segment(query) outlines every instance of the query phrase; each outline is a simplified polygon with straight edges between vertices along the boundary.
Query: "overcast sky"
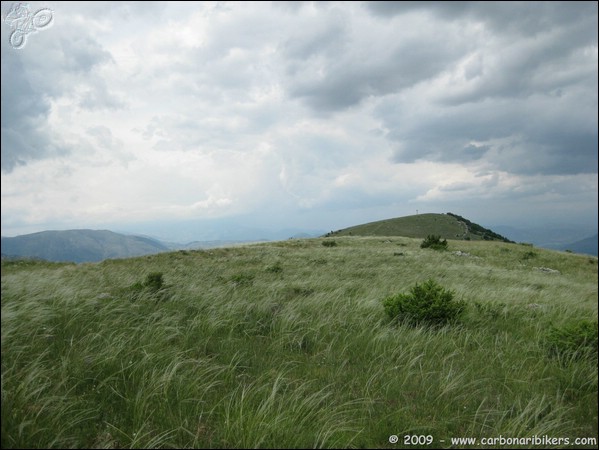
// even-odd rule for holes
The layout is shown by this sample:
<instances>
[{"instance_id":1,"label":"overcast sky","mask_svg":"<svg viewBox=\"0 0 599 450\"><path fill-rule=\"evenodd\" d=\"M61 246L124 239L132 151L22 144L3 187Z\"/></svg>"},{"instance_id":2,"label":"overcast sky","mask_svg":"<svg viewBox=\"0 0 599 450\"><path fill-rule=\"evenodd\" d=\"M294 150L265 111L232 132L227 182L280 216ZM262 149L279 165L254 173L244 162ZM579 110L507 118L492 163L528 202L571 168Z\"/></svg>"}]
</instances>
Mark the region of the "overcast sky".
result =
<instances>
[{"instance_id":1,"label":"overcast sky","mask_svg":"<svg viewBox=\"0 0 599 450\"><path fill-rule=\"evenodd\" d=\"M275 228L337 229L359 223L425 212L454 212L482 225L579 224L596 227L598 208L598 18L596 2L344 2L170 3L28 2L30 13L50 7L53 23L27 35L19 49L9 39L16 25L6 17L14 3L2 2L1 224L3 237L50 229L107 228L159 234L176 241L176 223L242 223Z\"/></svg>"}]
</instances>

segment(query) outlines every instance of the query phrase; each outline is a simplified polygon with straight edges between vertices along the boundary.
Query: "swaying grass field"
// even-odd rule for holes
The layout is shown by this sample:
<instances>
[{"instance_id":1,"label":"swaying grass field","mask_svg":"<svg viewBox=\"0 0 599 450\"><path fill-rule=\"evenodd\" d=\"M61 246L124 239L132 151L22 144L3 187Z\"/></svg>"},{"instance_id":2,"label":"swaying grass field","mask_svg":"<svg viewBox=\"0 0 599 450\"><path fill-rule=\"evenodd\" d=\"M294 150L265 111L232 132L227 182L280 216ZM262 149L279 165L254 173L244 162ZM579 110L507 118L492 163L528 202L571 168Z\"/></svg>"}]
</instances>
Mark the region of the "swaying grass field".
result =
<instances>
[{"instance_id":1,"label":"swaying grass field","mask_svg":"<svg viewBox=\"0 0 599 450\"><path fill-rule=\"evenodd\" d=\"M414 440L408 448L485 448L478 444L454 444L450 439L508 437L598 438L597 369L597 258L499 242L449 241L448 252L420 248L421 239L336 237L333 246L331 238L296 240L199 251L181 251L136 258L75 265L28 261L2 261L2 448L404 448L406 436L431 436L432 442ZM431 278L466 305L460 320L438 328L388 318L382 301ZM562 337L556 331L594 323L594 338L566 352L550 346ZM576 445L567 448L597 448L597 440ZM504 448L547 448L543 445L515 445ZM398 435L398 443L389 442L390 435Z\"/></svg>"}]
</instances>

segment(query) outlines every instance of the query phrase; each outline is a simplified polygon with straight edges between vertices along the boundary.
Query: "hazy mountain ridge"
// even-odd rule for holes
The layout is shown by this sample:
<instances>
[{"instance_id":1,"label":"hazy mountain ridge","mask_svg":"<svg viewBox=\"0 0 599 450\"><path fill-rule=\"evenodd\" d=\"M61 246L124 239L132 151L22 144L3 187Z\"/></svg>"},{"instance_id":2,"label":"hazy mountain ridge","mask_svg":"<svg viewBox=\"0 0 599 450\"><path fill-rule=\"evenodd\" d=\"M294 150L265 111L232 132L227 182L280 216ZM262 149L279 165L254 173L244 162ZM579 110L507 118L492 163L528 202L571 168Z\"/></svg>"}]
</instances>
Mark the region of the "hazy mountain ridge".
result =
<instances>
[{"instance_id":1,"label":"hazy mountain ridge","mask_svg":"<svg viewBox=\"0 0 599 450\"><path fill-rule=\"evenodd\" d=\"M561 249L571 251L577 253L584 253L596 256L598 255L598 234L594 234L596 235L562 246Z\"/></svg>"},{"instance_id":2,"label":"hazy mountain ridge","mask_svg":"<svg viewBox=\"0 0 599 450\"><path fill-rule=\"evenodd\" d=\"M266 242L272 240L283 240L293 238L304 238L317 237L313 234L300 232L296 229L282 230L272 234L264 232L267 237L251 239L224 239L196 240L185 243L166 241L162 241L151 236L122 234L106 230L97 230L84 229L80 230L46 231L22 235L14 237L2 237L2 258L22 258L41 259L54 262L98 262L106 259L135 257L168 251L206 249L239 245L255 242Z\"/></svg>"},{"instance_id":3,"label":"hazy mountain ridge","mask_svg":"<svg viewBox=\"0 0 599 450\"><path fill-rule=\"evenodd\" d=\"M496 230L507 236L514 241L530 243L539 247L557 250L570 250L577 253L583 253L597 256L597 230L588 227L564 226L552 226L528 228L519 228L502 225L492 226Z\"/></svg>"},{"instance_id":4,"label":"hazy mountain ridge","mask_svg":"<svg viewBox=\"0 0 599 450\"><path fill-rule=\"evenodd\" d=\"M106 230L85 230L46 231L13 237L1 237L2 256L36 258L59 262L96 262L113 258L125 258L169 251L168 247L156 240L150 238L138 236L129 236Z\"/></svg>"},{"instance_id":5,"label":"hazy mountain ridge","mask_svg":"<svg viewBox=\"0 0 599 450\"><path fill-rule=\"evenodd\" d=\"M98 262L106 259L135 257L169 251L203 249L241 245L253 242L262 242L293 239L315 238L325 233L315 234L313 230L302 231L296 228L289 228L284 230L272 231L252 229L252 237L232 234L229 238L218 239L194 240L185 243L163 240L147 235L126 234L103 230L88 230L45 231L13 237L2 237L2 258L31 258L59 262ZM521 229L504 226L493 227L498 233L452 213L442 214L429 213L377 221L329 232L325 236L398 236L423 238L430 234L440 235L444 239L483 240L495 240L527 242L543 248L589 254L597 256L597 233L589 237L590 232L582 228L559 228Z\"/></svg>"}]
</instances>

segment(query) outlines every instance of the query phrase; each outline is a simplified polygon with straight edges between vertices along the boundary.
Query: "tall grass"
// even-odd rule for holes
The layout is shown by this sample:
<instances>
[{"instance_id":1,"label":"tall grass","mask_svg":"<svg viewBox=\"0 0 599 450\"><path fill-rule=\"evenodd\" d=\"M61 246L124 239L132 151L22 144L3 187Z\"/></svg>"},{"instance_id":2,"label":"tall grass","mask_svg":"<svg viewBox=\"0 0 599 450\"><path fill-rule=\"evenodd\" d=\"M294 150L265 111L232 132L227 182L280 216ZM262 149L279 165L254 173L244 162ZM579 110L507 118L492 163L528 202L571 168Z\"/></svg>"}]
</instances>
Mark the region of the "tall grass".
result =
<instances>
[{"instance_id":1,"label":"tall grass","mask_svg":"<svg viewBox=\"0 0 599 450\"><path fill-rule=\"evenodd\" d=\"M546 345L548 330L572 320L597 318L597 259L533 248L534 256L523 257L532 249L512 243L449 241L449 252L432 252L419 248L420 240L404 238L336 238L337 246L325 247L322 239L290 241L204 251L175 252L139 258L78 265L2 263L2 447L107 448L172 447L219 448L398 447L389 443L389 435L433 435L435 446L450 447L450 437L526 437L537 435L560 437L597 437L597 359L551 357ZM437 329L410 326L387 319L381 300L431 278L452 291L468 305L462 321ZM164 274L159 294L140 287L149 274ZM549 267L560 273L541 272L537 267Z\"/></svg>"}]
</instances>

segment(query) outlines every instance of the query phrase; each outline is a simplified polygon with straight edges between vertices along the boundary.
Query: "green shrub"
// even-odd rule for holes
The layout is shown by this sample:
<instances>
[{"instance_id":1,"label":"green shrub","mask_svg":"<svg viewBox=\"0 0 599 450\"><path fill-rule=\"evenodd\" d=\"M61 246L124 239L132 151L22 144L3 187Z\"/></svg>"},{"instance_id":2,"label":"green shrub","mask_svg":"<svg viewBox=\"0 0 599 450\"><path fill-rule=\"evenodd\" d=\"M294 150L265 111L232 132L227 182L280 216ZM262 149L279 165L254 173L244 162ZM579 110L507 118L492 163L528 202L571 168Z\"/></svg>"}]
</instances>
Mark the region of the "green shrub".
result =
<instances>
[{"instance_id":1,"label":"green shrub","mask_svg":"<svg viewBox=\"0 0 599 450\"><path fill-rule=\"evenodd\" d=\"M441 326L454 321L458 319L465 309L465 302L453 300L454 292L443 288L430 278L429 280L421 284L416 284L411 290L409 294L398 294L389 297L383 300L384 309L388 316L393 319L403 320L414 325L418 325Z\"/></svg>"},{"instance_id":2,"label":"green shrub","mask_svg":"<svg viewBox=\"0 0 599 450\"><path fill-rule=\"evenodd\" d=\"M571 359L577 359L591 357L597 357L598 347L598 322L589 320L580 320L570 322L560 327L552 327L549 331L547 338L548 349L550 356Z\"/></svg>"},{"instance_id":3,"label":"green shrub","mask_svg":"<svg viewBox=\"0 0 599 450\"><path fill-rule=\"evenodd\" d=\"M430 248L436 250L447 250L447 241L445 238L442 242L440 236L434 235L428 235L423 241L420 246L422 248Z\"/></svg>"},{"instance_id":4,"label":"green shrub","mask_svg":"<svg viewBox=\"0 0 599 450\"><path fill-rule=\"evenodd\" d=\"M282 266L278 262L274 264L267 267L266 268L266 272L273 273L281 273L283 270Z\"/></svg>"},{"instance_id":5,"label":"green shrub","mask_svg":"<svg viewBox=\"0 0 599 450\"><path fill-rule=\"evenodd\" d=\"M333 240L326 240L322 242L322 245L326 247L332 247L337 246L337 242Z\"/></svg>"},{"instance_id":6,"label":"green shrub","mask_svg":"<svg viewBox=\"0 0 599 450\"><path fill-rule=\"evenodd\" d=\"M147 287L151 292L157 292L163 287L164 283L163 273L159 272L154 272L149 274L148 274L144 283L143 282L143 286Z\"/></svg>"}]
</instances>

